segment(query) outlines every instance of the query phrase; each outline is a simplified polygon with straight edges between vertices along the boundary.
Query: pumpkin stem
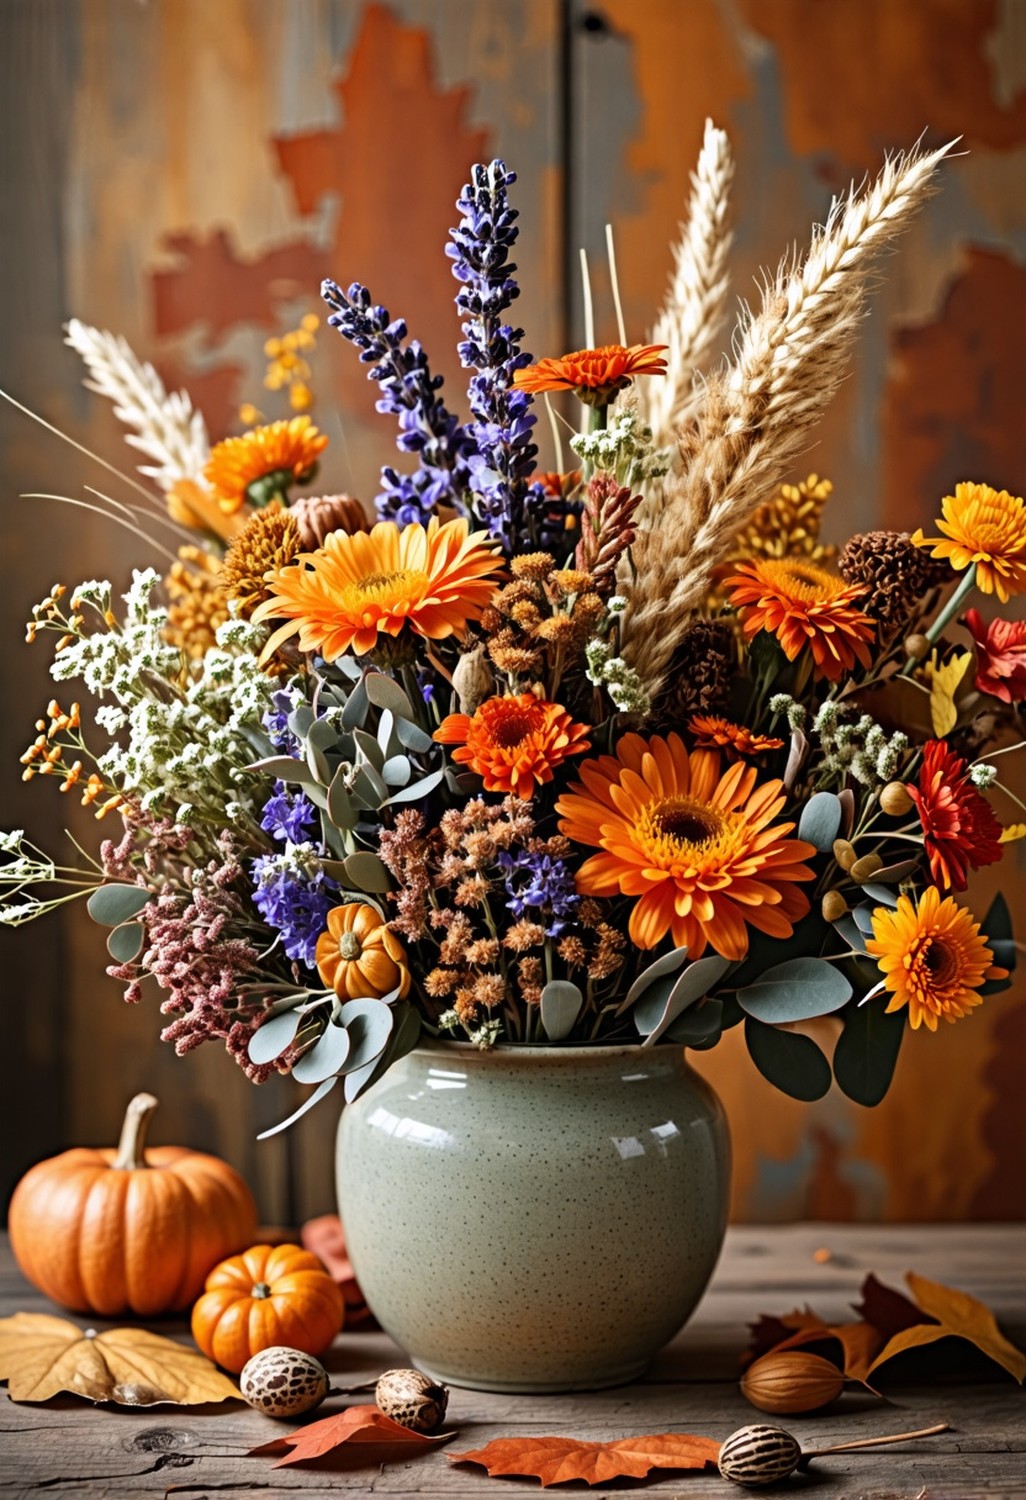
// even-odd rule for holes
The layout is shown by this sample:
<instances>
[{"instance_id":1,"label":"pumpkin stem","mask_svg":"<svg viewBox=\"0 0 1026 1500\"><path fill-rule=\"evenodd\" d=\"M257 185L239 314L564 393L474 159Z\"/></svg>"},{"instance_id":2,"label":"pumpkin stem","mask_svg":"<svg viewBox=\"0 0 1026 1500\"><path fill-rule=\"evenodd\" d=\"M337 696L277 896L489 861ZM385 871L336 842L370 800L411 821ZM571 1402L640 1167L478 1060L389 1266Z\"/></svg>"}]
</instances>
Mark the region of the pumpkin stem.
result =
<instances>
[{"instance_id":1,"label":"pumpkin stem","mask_svg":"<svg viewBox=\"0 0 1026 1500\"><path fill-rule=\"evenodd\" d=\"M150 1119L158 1104L158 1100L151 1094L143 1092L134 1096L127 1107L122 1128L116 1157L112 1165L116 1170L137 1170L146 1166L144 1147Z\"/></svg>"},{"instance_id":2,"label":"pumpkin stem","mask_svg":"<svg viewBox=\"0 0 1026 1500\"><path fill-rule=\"evenodd\" d=\"M256 1282L251 1289L251 1297L258 1300L267 1298L272 1295L271 1286L265 1282Z\"/></svg>"}]
</instances>

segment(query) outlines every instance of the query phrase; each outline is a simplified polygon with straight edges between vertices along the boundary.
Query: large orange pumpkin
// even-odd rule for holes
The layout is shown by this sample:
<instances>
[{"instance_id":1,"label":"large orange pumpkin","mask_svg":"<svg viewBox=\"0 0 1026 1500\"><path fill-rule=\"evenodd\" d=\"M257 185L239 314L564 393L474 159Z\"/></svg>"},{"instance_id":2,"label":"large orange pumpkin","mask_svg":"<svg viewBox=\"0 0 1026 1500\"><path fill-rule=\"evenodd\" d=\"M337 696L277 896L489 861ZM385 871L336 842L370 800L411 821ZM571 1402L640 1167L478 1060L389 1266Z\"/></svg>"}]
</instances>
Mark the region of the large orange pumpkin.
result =
<instances>
[{"instance_id":1,"label":"large orange pumpkin","mask_svg":"<svg viewBox=\"0 0 1026 1500\"><path fill-rule=\"evenodd\" d=\"M33 1166L17 1185L8 1211L12 1250L25 1277L47 1296L71 1309L111 1317L130 1312L141 1317L185 1309L195 1300L212 1265L254 1238L257 1208L245 1181L218 1157L170 1145L144 1150L144 1135L157 1100L150 1094L139 1094L129 1103L118 1148L75 1148Z\"/></svg>"},{"instance_id":2,"label":"large orange pumpkin","mask_svg":"<svg viewBox=\"0 0 1026 1500\"><path fill-rule=\"evenodd\" d=\"M399 939L389 930L377 909L365 903L350 903L328 911L326 929L317 940L315 958L318 972L324 984L333 988L340 999L379 998L398 988L398 998L405 998L412 980L406 962L406 953Z\"/></svg>"},{"instance_id":3,"label":"large orange pumpkin","mask_svg":"<svg viewBox=\"0 0 1026 1500\"><path fill-rule=\"evenodd\" d=\"M219 1264L207 1277L204 1292L193 1308L191 1323L193 1337L202 1351L228 1371L238 1374L253 1355L271 1346L286 1346L315 1356L326 1350L340 1329L344 1318L344 1301L341 1291L315 1255L295 1244L258 1245Z\"/></svg>"}]
</instances>

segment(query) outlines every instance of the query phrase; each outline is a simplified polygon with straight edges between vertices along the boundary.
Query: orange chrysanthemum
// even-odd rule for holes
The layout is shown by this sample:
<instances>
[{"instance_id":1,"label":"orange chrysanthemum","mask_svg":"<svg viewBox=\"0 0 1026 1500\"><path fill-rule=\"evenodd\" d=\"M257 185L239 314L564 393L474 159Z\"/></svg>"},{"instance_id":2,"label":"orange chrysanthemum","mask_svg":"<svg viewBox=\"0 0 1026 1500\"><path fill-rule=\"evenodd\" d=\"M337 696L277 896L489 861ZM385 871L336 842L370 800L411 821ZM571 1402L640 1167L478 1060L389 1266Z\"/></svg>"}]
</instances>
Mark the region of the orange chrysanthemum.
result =
<instances>
[{"instance_id":1,"label":"orange chrysanthemum","mask_svg":"<svg viewBox=\"0 0 1026 1500\"><path fill-rule=\"evenodd\" d=\"M880 906L872 912L873 937L866 941L867 951L877 958L885 988L893 993L886 1010L894 1012L907 1004L910 1026L936 1031L940 1018L950 1023L965 1015L982 1002L978 989L986 980L1007 978L1007 970L992 964L993 955L972 916L951 897L942 898L936 887L928 887L915 907L907 895L899 895L897 911Z\"/></svg>"},{"instance_id":2,"label":"orange chrysanthemum","mask_svg":"<svg viewBox=\"0 0 1026 1500\"><path fill-rule=\"evenodd\" d=\"M942 501L943 518L936 523L944 537L926 537L919 528L910 539L919 547L933 547L931 557L946 559L955 570L962 571L975 564L977 585L983 593L996 593L1001 602L1026 591L1026 507L1022 498L1014 497L1007 491L996 491L987 484L958 483L954 496L946 496Z\"/></svg>"},{"instance_id":3,"label":"orange chrysanthemum","mask_svg":"<svg viewBox=\"0 0 1026 1500\"><path fill-rule=\"evenodd\" d=\"M463 632L468 621L477 621L497 588L495 576L502 564L483 532L470 534L467 521L461 517L442 524L433 517L426 528L415 522L401 529L393 521L378 522L369 533L331 532L321 549L300 556L268 581L269 597L253 612L254 621L287 620L271 636L265 648L265 656L298 631L301 651L318 652L331 662L349 650L361 656L374 648L382 634L394 637L406 628L425 638L440 639Z\"/></svg>"},{"instance_id":4,"label":"orange chrysanthemum","mask_svg":"<svg viewBox=\"0 0 1026 1500\"><path fill-rule=\"evenodd\" d=\"M465 714L448 715L433 736L437 742L461 746L451 757L481 776L486 790L509 793L526 800L532 797L536 787L552 781L554 769L569 757L590 750L587 726L575 722L562 706L540 700L528 692L515 697L493 697L485 701L471 717Z\"/></svg>"},{"instance_id":5,"label":"orange chrysanthemum","mask_svg":"<svg viewBox=\"0 0 1026 1500\"><path fill-rule=\"evenodd\" d=\"M301 483L313 476L319 455L327 445L329 439L315 427L308 416L300 416L255 428L242 436L225 439L213 448L204 470L205 477L215 491L221 509L228 515L238 510L251 498L263 503L271 494L253 496L247 493L251 485L267 480L283 490L293 483Z\"/></svg>"},{"instance_id":6,"label":"orange chrysanthemum","mask_svg":"<svg viewBox=\"0 0 1026 1500\"><path fill-rule=\"evenodd\" d=\"M687 729L699 748L724 749L728 755L755 755L782 748L784 743L782 739L755 734L748 728L716 715L695 715L688 722Z\"/></svg>"},{"instance_id":7,"label":"orange chrysanthemum","mask_svg":"<svg viewBox=\"0 0 1026 1500\"><path fill-rule=\"evenodd\" d=\"M852 669L857 658L865 667L870 664L869 643L874 639L875 627L873 620L854 605L867 592L863 586L851 586L810 562L799 558L757 560L740 566L736 574L726 580L730 603L739 611L746 635L753 636L763 629L775 634L789 661L794 661L805 647L811 649L816 670L831 682Z\"/></svg>"},{"instance_id":8,"label":"orange chrysanthemum","mask_svg":"<svg viewBox=\"0 0 1026 1500\"><path fill-rule=\"evenodd\" d=\"M514 386L534 394L549 391L573 390L582 400L598 405L605 405L617 391L627 386L636 375L666 374L666 361L660 356L666 345L636 345L628 347L619 344L575 351L558 358L546 358L514 373Z\"/></svg>"},{"instance_id":9,"label":"orange chrysanthemum","mask_svg":"<svg viewBox=\"0 0 1026 1500\"><path fill-rule=\"evenodd\" d=\"M628 734L619 741L616 754L583 762L580 779L556 804L561 831L572 839L603 851L585 861L577 875L577 890L586 895L640 897L630 914L629 935L637 947L650 950L668 934L695 959L710 945L726 959L741 960L748 951L748 924L773 937L790 938L794 923L809 912L809 900L797 885L814 874L802 861L816 854L812 844L787 837L794 823L773 824L786 800L779 780L756 785L757 770L738 761L722 775L720 754L702 749L689 755L677 733L664 738Z\"/></svg>"}]
</instances>

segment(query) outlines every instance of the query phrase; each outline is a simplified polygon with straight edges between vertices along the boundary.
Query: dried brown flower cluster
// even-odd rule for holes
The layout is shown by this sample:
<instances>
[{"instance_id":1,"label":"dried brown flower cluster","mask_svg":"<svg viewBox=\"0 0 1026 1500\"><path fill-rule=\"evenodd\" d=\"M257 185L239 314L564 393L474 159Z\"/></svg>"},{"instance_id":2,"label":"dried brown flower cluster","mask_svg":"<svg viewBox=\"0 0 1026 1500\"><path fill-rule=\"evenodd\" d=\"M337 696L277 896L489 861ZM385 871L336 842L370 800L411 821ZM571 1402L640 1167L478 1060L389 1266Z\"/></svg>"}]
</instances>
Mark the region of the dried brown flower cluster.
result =
<instances>
[{"instance_id":1,"label":"dried brown flower cluster","mask_svg":"<svg viewBox=\"0 0 1026 1500\"><path fill-rule=\"evenodd\" d=\"M300 526L292 512L275 502L254 513L233 540L224 558L221 574L221 584L226 597L236 603L240 616L248 619L258 605L268 597L267 576L289 564L303 548Z\"/></svg>"},{"instance_id":2,"label":"dried brown flower cluster","mask_svg":"<svg viewBox=\"0 0 1026 1500\"><path fill-rule=\"evenodd\" d=\"M497 593L480 621L487 638L487 653L499 672L506 676L515 691L527 683L541 682L549 699L554 701L565 662L581 651L605 613L604 601L596 590L591 572L580 569L558 569L552 556L544 551L512 558L510 568L514 578Z\"/></svg>"},{"instance_id":3,"label":"dried brown flower cluster","mask_svg":"<svg viewBox=\"0 0 1026 1500\"><path fill-rule=\"evenodd\" d=\"M697 714L715 713L726 705L729 696L731 679L738 667L738 646L734 630L727 621L696 619L683 637L673 656L666 689L656 705L655 716L658 722L671 727L681 727Z\"/></svg>"},{"instance_id":4,"label":"dried brown flower cluster","mask_svg":"<svg viewBox=\"0 0 1026 1500\"><path fill-rule=\"evenodd\" d=\"M216 630L228 620L228 611L220 583L221 564L217 558L202 548L192 545L184 545L178 549L178 561L173 563L163 582L169 602L165 637L193 660L200 660L216 643Z\"/></svg>"},{"instance_id":5,"label":"dried brown flower cluster","mask_svg":"<svg viewBox=\"0 0 1026 1500\"><path fill-rule=\"evenodd\" d=\"M935 561L925 549L914 544L908 533L880 530L853 536L846 544L839 559L839 571L847 583L867 588L861 607L876 620L884 637L908 627L918 612L918 607L929 589L951 579L951 569L944 560Z\"/></svg>"}]
</instances>

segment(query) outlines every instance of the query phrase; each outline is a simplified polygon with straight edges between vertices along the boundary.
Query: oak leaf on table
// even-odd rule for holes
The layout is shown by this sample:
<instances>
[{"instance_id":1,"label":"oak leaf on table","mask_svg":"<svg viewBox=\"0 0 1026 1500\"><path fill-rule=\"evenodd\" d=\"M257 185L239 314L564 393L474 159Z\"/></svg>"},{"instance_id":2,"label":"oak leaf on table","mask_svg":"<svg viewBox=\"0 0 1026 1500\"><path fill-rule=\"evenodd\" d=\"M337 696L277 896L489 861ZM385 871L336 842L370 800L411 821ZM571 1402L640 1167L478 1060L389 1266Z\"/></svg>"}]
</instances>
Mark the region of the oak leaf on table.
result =
<instances>
[{"instance_id":1,"label":"oak leaf on table","mask_svg":"<svg viewBox=\"0 0 1026 1500\"><path fill-rule=\"evenodd\" d=\"M343 1412L320 1419L250 1450L249 1456L284 1454L274 1468L322 1459L344 1445L367 1444L380 1448L396 1445L419 1448L433 1447L452 1439L454 1432L431 1436L416 1432L395 1422L386 1416L373 1403L347 1407ZM375 1454L375 1463L381 1459Z\"/></svg>"},{"instance_id":2,"label":"oak leaf on table","mask_svg":"<svg viewBox=\"0 0 1026 1500\"><path fill-rule=\"evenodd\" d=\"M543 1487L579 1480L592 1485L625 1478L645 1478L652 1469L694 1470L716 1465L721 1445L716 1439L686 1434L660 1434L597 1442L555 1436L502 1438L491 1441L481 1449L446 1455L454 1463L477 1463L486 1468L490 1476L514 1475L538 1478Z\"/></svg>"},{"instance_id":3,"label":"oak leaf on table","mask_svg":"<svg viewBox=\"0 0 1026 1500\"><path fill-rule=\"evenodd\" d=\"M83 1331L69 1321L46 1314L18 1313L0 1321L0 1378L9 1381L9 1394L13 1401L42 1402L64 1391L97 1402L111 1402L128 1406L148 1406L161 1403L196 1405L240 1398L236 1385L199 1352L141 1328L122 1328L103 1332Z\"/></svg>"},{"instance_id":4,"label":"oak leaf on table","mask_svg":"<svg viewBox=\"0 0 1026 1500\"><path fill-rule=\"evenodd\" d=\"M993 1314L983 1302L967 1293L941 1285L911 1271L906 1274L906 1281L921 1312L933 1320L904 1328L889 1339L870 1367L870 1372L897 1354L927 1345L945 1337L959 1337L966 1340L1012 1375L1021 1386L1026 1378L1026 1356L1001 1334Z\"/></svg>"}]
</instances>

